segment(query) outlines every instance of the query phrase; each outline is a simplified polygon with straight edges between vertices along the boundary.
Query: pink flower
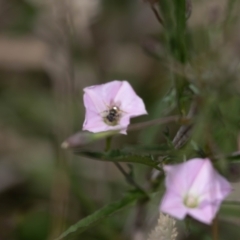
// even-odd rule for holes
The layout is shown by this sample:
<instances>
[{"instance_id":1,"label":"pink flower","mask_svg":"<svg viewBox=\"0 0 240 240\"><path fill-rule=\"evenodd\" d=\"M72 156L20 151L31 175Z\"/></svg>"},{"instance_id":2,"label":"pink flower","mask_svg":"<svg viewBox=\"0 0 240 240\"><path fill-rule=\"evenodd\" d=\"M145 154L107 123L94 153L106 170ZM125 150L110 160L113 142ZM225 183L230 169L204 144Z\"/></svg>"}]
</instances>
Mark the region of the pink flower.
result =
<instances>
[{"instance_id":1,"label":"pink flower","mask_svg":"<svg viewBox=\"0 0 240 240\"><path fill-rule=\"evenodd\" d=\"M113 130L117 130L119 129L121 133L126 134L126 129L130 122L130 118L142 115L147 113L145 106L142 100L135 92L131 86L127 81L118 81L117 80L104 84L92 86L84 88L84 103L86 110L85 120L83 126L83 130L87 130L94 133L104 131Z\"/></svg>"},{"instance_id":2,"label":"pink flower","mask_svg":"<svg viewBox=\"0 0 240 240\"><path fill-rule=\"evenodd\" d=\"M221 203L232 190L230 183L214 169L209 159L202 159L196 158L186 162L172 166L165 166L164 169L166 173L166 192L161 202L160 209L162 212L167 213L179 219L183 219L188 214L194 218L206 224L210 224L218 211Z\"/></svg>"}]
</instances>

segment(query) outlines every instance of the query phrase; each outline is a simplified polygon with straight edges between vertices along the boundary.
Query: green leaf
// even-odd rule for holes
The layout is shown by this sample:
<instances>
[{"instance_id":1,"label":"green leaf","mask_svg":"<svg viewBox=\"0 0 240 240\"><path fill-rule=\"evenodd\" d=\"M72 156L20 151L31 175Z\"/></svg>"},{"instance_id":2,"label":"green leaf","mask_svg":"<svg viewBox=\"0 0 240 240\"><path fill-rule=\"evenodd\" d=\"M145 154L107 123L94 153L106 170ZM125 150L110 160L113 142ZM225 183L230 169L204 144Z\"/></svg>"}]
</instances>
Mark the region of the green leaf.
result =
<instances>
[{"instance_id":1,"label":"green leaf","mask_svg":"<svg viewBox=\"0 0 240 240\"><path fill-rule=\"evenodd\" d=\"M163 155L164 154L168 154L170 150L171 152L172 150L172 148L171 148L165 143L161 144L151 145L129 145L123 148L123 149L125 152L138 153L146 153L159 154Z\"/></svg>"},{"instance_id":2,"label":"green leaf","mask_svg":"<svg viewBox=\"0 0 240 240\"><path fill-rule=\"evenodd\" d=\"M225 201L221 206L220 211L219 210L220 215L224 216L225 217L235 217L239 218L240 216L240 202Z\"/></svg>"},{"instance_id":3,"label":"green leaf","mask_svg":"<svg viewBox=\"0 0 240 240\"><path fill-rule=\"evenodd\" d=\"M233 163L239 163L240 161L240 153L236 152L237 153L233 153L233 154L226 157L226 159Z\"/></svg>"},{"instance_id":4,"label":"green leaf","mask_svg":"<svg viewBox=\"0 0 240 240\"><path fill-rule=\"evenodd\" d=\"M112 150L106 153L99 152L85 151L81 151L75 152L76 154L91 158L97 160L101 161L118 162L138 163L146 165L157 169L160 170L160 169L158 166L159 162L154 159L152 155L140 155L129 153L124 152L119 150Z\"/></svg>"},{"instance_id":5,"label":"green leaf","mask_svg":"<svg viewBox=\"0 0 240 240\"><path fill-rule=\"evenodd\" d=\"M131 192L130 192L123 198L119 201L114 202L100 209L94 213L81 220L75 224L71 226L64 232L55 240L65 239L69 239L76 235L81 233L89 228L93 226L98 222L118 211L132 204L137 200L146 197L145 194L140 191L133 191Z\"/></svg>"}]
</instances>

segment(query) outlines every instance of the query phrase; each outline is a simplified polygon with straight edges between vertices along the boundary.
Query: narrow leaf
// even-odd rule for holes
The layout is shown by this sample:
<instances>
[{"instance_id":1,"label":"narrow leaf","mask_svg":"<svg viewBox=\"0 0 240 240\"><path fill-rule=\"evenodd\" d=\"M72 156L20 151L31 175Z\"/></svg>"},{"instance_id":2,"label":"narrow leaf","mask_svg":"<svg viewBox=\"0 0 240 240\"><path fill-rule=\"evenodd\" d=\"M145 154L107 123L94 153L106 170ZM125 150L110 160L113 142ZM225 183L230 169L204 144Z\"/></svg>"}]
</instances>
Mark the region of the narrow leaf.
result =
<instances>
[{"instance_id":1,"label":"narrow leaf","mask_svg":"<svg viewBox=\"0 0 240 240\"><path fill-rule=\"evenodd\" d=\"M125 152L117 150L112 150L112 151L105 153L100 152L84 151L79 151L75 152L76 154L91 158L95 160L104 161L115 162L119 162L138 163L143 164L157 169L160 170L160 169L158 166L159 162L154 159L153 156L149 155L139 155Z\"/></svg>"},{"instance_id":2,"label":"narrow leaf","mask_svg":"<svg viewBox=\"0 0 240 240\"><path fill-rule=\"evenodd\" d=\"M219 212L220 216L229 217L235 217L239 218L240 216L240 202L236 202L226 201L221 205L221 207Z\"/></svg>"},{"instance_id":3,"label":"narrow leaf","mask_svg":"<svg viewBox=\"0 0 240 240\"><path fill-rule=\"evenodd\" d=\"M55 240L65 239L69 239L76 235L81 233L94 225L101 220L124 208L124 207L128 206L132 204L137 200L146 196L142 192L138 191L132 191L119 201L114 202L100 209L94 213L81 220L75 224L71 226Z\"/></svg>"}]
</instances>

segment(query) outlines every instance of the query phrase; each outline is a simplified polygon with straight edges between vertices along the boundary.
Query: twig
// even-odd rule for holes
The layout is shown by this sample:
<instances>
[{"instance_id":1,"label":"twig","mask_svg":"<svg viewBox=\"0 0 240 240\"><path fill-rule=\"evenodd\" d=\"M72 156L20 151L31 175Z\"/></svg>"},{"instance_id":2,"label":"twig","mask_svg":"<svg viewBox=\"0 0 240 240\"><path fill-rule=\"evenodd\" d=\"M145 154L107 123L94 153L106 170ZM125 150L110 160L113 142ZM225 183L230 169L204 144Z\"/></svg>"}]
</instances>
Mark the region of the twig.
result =
<instances>
[{"instance_id":1,"label":"twig","mask_svg":"<svg viewBox=\"0 0 240 240\"><path fill-rule=\"evenodd\" d=\"M175 136L173 140L173 144L175 149L178 149L182 147L188 140L191 134L192 128L192 124L187 124L189 125L184 125L180 127ZM190 108L186 119L190 119L194 117L197 111L197 103L195 102L193 102ZM156 179L158 179L161 174L161 172L153 170L152 173L151 182L153 182L154 183Z\"/></svg>"},{"instance_id":2,"label":"twig","mask_svg":"<svg viewBox=\"0 0 240 240\"><path fill-rule=\"evenodd\" d=\"M124 176L126 180L129 184L133 186L137 189L144 193L146 196L147 194L144 189L139 186L134 180L124 169L118 162L114 162L115 165Z\"/></svg>"},{"instance_id":3,"label":"twig","mask_svg":"<svg viewBox=\"0 0 240 240\"><path fill-rule=\"evenodd\" d=\"M144 223L144 217L146 214L146 202L140 203L142 202L139 202L137 208L137 214L135 222L134 234L132 238L133 239L139 239L139 237L143 239L144 239L144 233L142 227L143 229ZM161 123L161 124L174 121L181 120L186 120L187 124L191 118L195 115L197 107L195 103L193 103L190 108L188 115L186 118L181 118L178 116L172 116L161 119L153 120L146 123L148 124L143 124L143 126L147 126L152 124ZM193 127L189 127L189 124L188 125L184 125L180 127L174 139L176 147L179 148L187 141L190 134L189 133ZM156 181L162 173L158 171L154 170L153 170L150 175L147 186L147 190L154 189L156 185ZM140 126L131 126L134 130ZM139 216L141 216L140 218L139 220ZM187 133L187 138L186 136Z\"/></svg>"},{"instance_id":4,"label":"twig","mask_svg":"<svg viewBox=\"0 0 240 240\"><path fill-rule=\"evenodd\" d=\"M152 5L151 4L151 8L154 14L161 25L164 26L163 20L162 19L155 7Z\"/></svg>"},{"instance_id":5,"label":"twig","mask_svg":"<svg viewBox=\"0 0 240 240\"><path fill-rule=\"evenodd\" d=\"M69 199L70 182L66 170L66 168L71 160L71 156L66 152L61 151L59 148L62 138L72 131L73 122L72 121L74 113L72 111L73 97L74 93L73 88L74 84L73 73L73 68L71 52L70 48L71 44L69 36L69 25L66 18L66 11L68 11L65 0L58 1L54 0L49 2L49 10L50 8L49 18L53 21L49 21L48 25L44 25L43 37L48 45L50 50L49 58L46 62L45 69L51 80L54 99L55 101L55 116L53 128L53 144L56 152L55 173L53 177L53 183L51 193L50 214L51 212L51 228L49 234L48 239L53 239L59 235L63 231L69 210Z\"/></svg>"},{"instance_id":6,"label":"twig","mask_svg":"<svg viewBox=\"0 0 240 240\"><path fill-rule=\"evenodd\" d=\"M139 186L135 181L130 174L128 174L122 166L118 162L114 162L115 165L124 176L126 180L130 185L134 186L134 187L142 192L147 196L147 194L144 189ZM109 151L111 147L111 145L112 137L107 137L106 140L105 152Z\"/></svg>"},{"instance_id":7,"label":"twig","mask_svg":"<svg viewBox=\"0 0 240 240\"><path fill-rule=\"evenodd\" d=\"M118 134L120 129L119 130L102 132L103 133L89 133L91 132L81 131L76 133L65 140L62 144L62 148L68 149L81 147L94 141L100 140L114 135L115 136L120 136L120 134ZM191 118L185 117L181 117L176 115L174 116L170 116L156 119L144 122L133 124L129 126L128 131L132 131L141 130L144 128L156 125L166 124L167 123L174 122L178 122L184 124L188 124L191 122ZM107 151L106 148L105 151Z\"/></svg>"},{"instance_id":8,"label":"twig","mask_svg":"<svg viewBox=\"0 0 240 240\"><path fill-rule=\"evenodd\" d=\"M188 125L184 125L180 127L173 140L173 144L176 149L178 149L182 147L186 142L189 138L191 133L192 128L192 124ZM187 117L190 119L194 117L197 111L197 103L195 102L193 102L189 110Z\"/></svg>"},{"instance_id":9,"label":"twig","mask_svg":"<svg viewBox=\"0 0 240 240\"><path fill-rule=\"evenodd\" d=\"M138 202L137 204L139 211L137 211L138 216L137 216L136 220L137 224L136 228L142 230L142 228L141 223L143 222L141 218L143 218L143 216L140 217L142 214L142 210L144 210L146 209L142 207L147 199L148 199L148 196L144 189L141 188L135 181L130 174L126 172L122 166L117 162L114 162L115 165L123 175L128 183L133 186L140 191L144 193L147 197L139 201ZM109 151L111 147L112 137L112 136L108 137L107 136L106 141L105 152ZM135 240L135 231L134 233L133 240ZM137 239L140 240L138 235ZM140 233L141 235L141 232Z\"/></svg>"},{"instance_id":10,"label":"twig","mask_svg":"<svg viewBox=\"0 0 240 240\"><path fill-rule=\"evenodd\" d=\"M216 216L213 221L212 226L212 234L213 240L218 240L218 221L217 216Z\"/></svg>"},{"instance_id":11,"label":"twig","mask_svg":"<svg viewBox=\"0 0 240 240\"><path fill-rule=\"evenodd\" d=\"M176 122L181 121L179 122L184 122L188 123L191 119L187 117L181 117L177 115L173 116L172 116L156 119L144 122L131 125L130 126L128 129L128 131L133 131L141 129L147 127L157 125L159 125L172 122Z\"/></svg>"}]
</instances>

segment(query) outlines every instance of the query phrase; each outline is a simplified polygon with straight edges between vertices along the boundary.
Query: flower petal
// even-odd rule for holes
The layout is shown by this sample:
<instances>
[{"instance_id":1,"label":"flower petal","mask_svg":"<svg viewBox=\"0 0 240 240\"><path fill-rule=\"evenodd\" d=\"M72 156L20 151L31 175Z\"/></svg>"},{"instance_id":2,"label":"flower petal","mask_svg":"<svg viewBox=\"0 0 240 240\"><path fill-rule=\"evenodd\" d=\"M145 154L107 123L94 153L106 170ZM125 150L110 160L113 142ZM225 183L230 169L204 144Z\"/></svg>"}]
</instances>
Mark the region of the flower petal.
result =
<instances>
[{"instance_id":1,"label":"flower petal","mask_svg":"<svg viewBox=\"0 0 240 240\"><path fill-rule=\"evenodd\" d=\"M171 209L178 205L178 212L187 211L187 213L198 220L207 224L210 224L215 216L219 208L221 203L225 198L232 190L230 183L214 169L210 160L208 159L193 159L183 163L171 166L168 165L164 167L166 174L166 184L167 190L166 197L164 197L161 207L166 212L174 216L178 217L176 211ZM196 204L188 204L184 202L187 199L192 199L196 200ZM178 204L179 198L182 199L182 205Z\"/></svg>"},{"instance_id":2,"label":"flower petal","mask_svg":"<svg viewBox=\"0 0 240 240\"><path fill-rule=\"evenodd\" d=\"M232 187L228 181L215 170L215 177L214 177L216 181L215 194L216 198L219 199L223 199L227 197L231 192L233 190ZM212 191L212 189L209 190Z\"/></svg>"},{"instance_id":3,"label":"flower petal","mask_svg":"<svg viewBox=\"0 0 240 240\"><path fill-rule=\"evenodd\" d=\"M102 84L88 87L84 89L84 92L88 93L88 94L94 102L94 104L105 104L101 107L103 107L102 111L107 109L114 103L113 101L116 95L120 89L122 85L122 82L117 80L109 83Z\"/></svg>"},{"instance_id":4,"label":"flower petal","mask_svg":"<svg viewBox=\"0 0 240 240\"><path fill-rule=\"evenodd\" d=\"M114 80L109 83L103 84L98 86L101 86L101 92L99 93L100 95L105 101L108 105L109 106L116 103L114 101L115 97L121 88L122 84L122 81Z\"/></svg>"},{"instance_id":5,"label":"flower petal","mask_svg":"<svg viewBox=\"0 0 240 240\"><path fill-rule=\"evenodd\" d=\"M102 131L106 131L107 124L103 124L103 120L101 116L97 113L94 111L88 110L87 108L86 112L85 119L83 126L83 130L87 130L95 133L98 132Z\"/></svg>"},{"instance_id":6,"label":"flower petal","mask_svg":"<svg viewBox=\"0 0 240 240\"><path fill-rule=\"evenodd\" d=\"M125 114L120 118L119 125L121 129L121 130L120 132L124 134L128 134L126 133L127 127L128 126L130 122L130 118L128 114Z\"/></svg>"},{"instance_id":7,"label":"flower petal","mask_svg":"<svg viewBox=\"0 0 240 240\"><path fill-rule=\"evenodd\" d=\"M116 103L120 103L121 104L120 106L121 110L129 114L130 117L133 117L141 115L147 114L147 112L145 108L145 106L142 100L135 92L131 86L127 81L122 81L121 87L119 89L114 99L115 104Z\"/></svg>"},{"instance_id":8,"label":"flower petal","mask_svg":"<svg viewBox=\"0 0 240 240\"><path fill-rule=\"evenodd\" d=\"M83 125L83 129L95 132L113 130L119 130L121 133L126 134L126 129L130 122L130 118L136 116L141 115L146 113L145 107L143 101L136 94L128 82L115 80L111 82L104 84L88 87L84 89L84 103L86 110L85 121ZM121 117L114 122L118 125L113 126L104 119L106 116L106 111L108 111L114 106L118 107L120 112ZM125 105L127 111L121 108ZM126 112L129 111L130 113Z\"/></svg>"},{"instance_id":9,"label":"flower petal","mask_svg":"<svg viewBox=\"0 0 240 240\"><path fill-rule=\"evenodd\" d=\"M206 224L211 224L220 206L220 202L212 204L202 204L202 207L201 204L198 208L188 209L188 214L199 221L200 221Z\"/></svg>"},{"instance_id":10,"label":"flower petal","mask_svg":"<svg viewBox=\"0 0 240 240\"><path fill-rule=\"evenodd\" d=\"M161 211L168 214L173 216L179 219L183 219L186 215L187 214L187 210L185 206L184 207L182 199L178 194L171 192L173 191L167 191L164 196L161 203L160 207L160 211Z\"/></svg>"},{"instance_id":11,"label":"flower petal","mask_svg":"<svg viewBox=\"0 0 240 240\"><path fill-rule=\"evenodd\" d=\"M84 104L85 108L100 114L100 113L105 111L107 108L106 104L99 94L101 88L98 86L90 86L92 87L85 88L84 91L85 93L83 99L84 97Z\"/></svg>"},{"instance_id":12,"label":"flower petal","mask_svg":"<svg viewBox=\"0 0 240 240\"><path fill-rule=\"evenodd\" d=\"M201 162L202 163L199 169L197 174L195 176L194 180L190 186L189 187L189 192L192 193L197 193L198 195L202 195L204 192L208 192L209 188L213 185L215 184L214 177L214 169L209 159L202 159ZM195 160L191 160L192 163Z\"/></svg>"},{"instance_id":13,"label":"flower petal","mask_svg":"<svg viewBox=\"0 0 240 240\"><path fill-rule=\"evenodd\" d=\"M197 159L197 158L180 164L172 165L173 166L169 165L164 166L164 169L167 175L166 180L166 185L167 189L170 189L175 192L178 193L183 196L189 191L189 189L194 181L200 170L203 164L203 160L201 159Z\"/></svg>"},{"instance_id":14,"label":"flower petal","mask_svg":"<svg viewBox=\"0 0 240 240\"><path fill-rule=\"evenodd\" d=\"M208 199L209 203L212 200L218 200L216 199L223 200L231 191L231 186L224 177L223 177L216 171L212 165L211 161L208 159L203 159L203 164L195 178L189 190L190 193L197 193L201 198Z\"/></svg>"}]
</instances>

